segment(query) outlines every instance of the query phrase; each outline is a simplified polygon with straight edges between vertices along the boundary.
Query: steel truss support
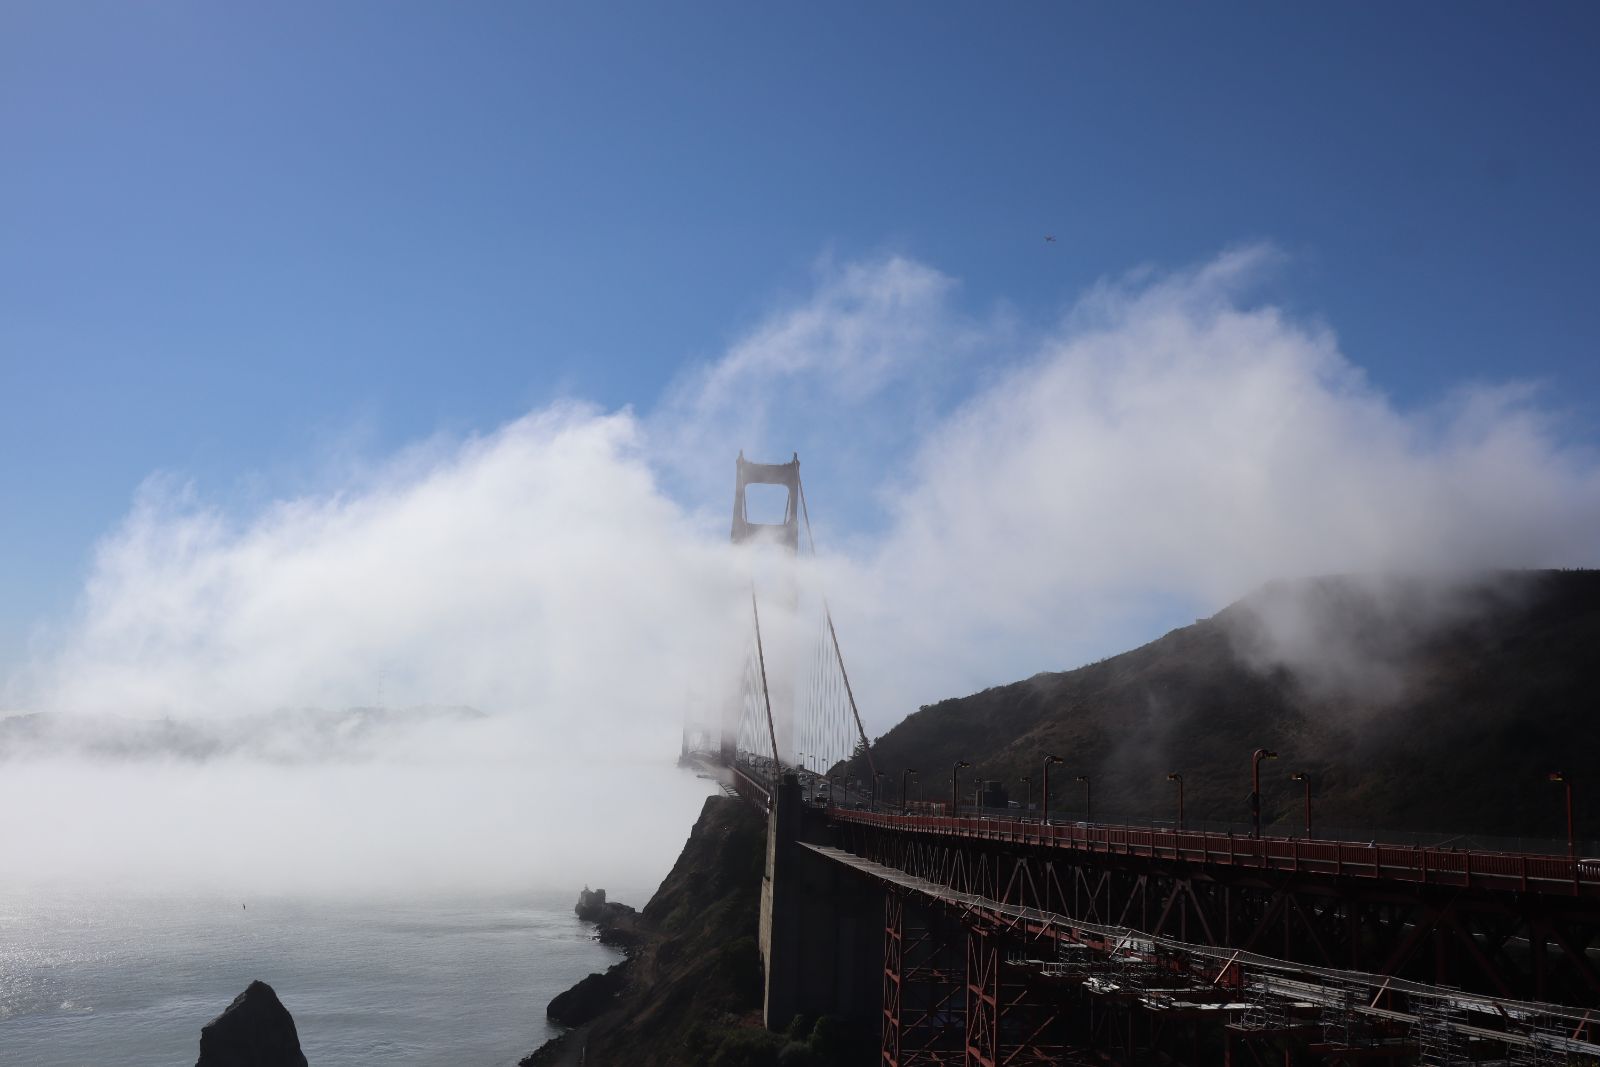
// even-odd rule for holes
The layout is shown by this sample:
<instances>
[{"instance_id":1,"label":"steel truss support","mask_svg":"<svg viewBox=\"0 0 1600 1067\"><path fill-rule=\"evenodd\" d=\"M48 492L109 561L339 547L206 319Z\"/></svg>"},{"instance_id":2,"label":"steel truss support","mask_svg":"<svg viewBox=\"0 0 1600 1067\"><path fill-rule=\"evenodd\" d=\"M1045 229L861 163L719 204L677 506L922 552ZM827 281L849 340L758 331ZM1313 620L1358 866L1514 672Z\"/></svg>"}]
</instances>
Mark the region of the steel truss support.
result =
<instances>
[{"instance_id":1,"label":"steel truss support","mask_svg":"<svg viewBox=\"0 0 1600 1067\"><path fill-rule=\"evenodd\" d=\"M882 994L882 1029L880 1063L888 1067L897 1067L901 1062L901 1039L903 1020L904 946L904 895L891 891L885 893L884 960Z\"/></svg>"},{"instance_id":2,"label":"steel truss support","mask_svg":"<svg viewBox=\"0 0 1600 1067\"><path fill-rule=\"evenodd\" d=\"M856 854L956 890L1093 923L1127 927L1188 942L1253 951L1294 962L1368 972L1499 996L1600 1008L1600 969L1594 951L1600 947L1600 903L1589 897L1352 880L1297 872L1263 872L1112 853L1074 853L1023 842L898 832L847 821L840 826L842 845Z\"/></svg>"},{"instance_id":3,"label":"steel truss support","mask_svg":"<svg viewBox=\"0 0 1600 1067\"><path fill-rule=\"evenodd\" d=\"M999 1035L1000 1023L999 984L1000 974L998 938L980 927L968 927L966 941L966 1018L965 1062L968 1067L996 1067L999 1061Z\"/></svg>"},{"instance_id":4,"label":"steel truss support","mask_svg":"<svg viewBox=\"0 0 1600 1067\"><path fill-rule=\"evenodd\" d=\"M901 892L886 891L883 992L883 1017L880 1062L885 1067L918 1067L922 1065L955 1065L964 1063L963 1036L965 1030L964 969L957 938L963 933L958 921L938 909L914 902Z\"/></svg>"}]
</instances>

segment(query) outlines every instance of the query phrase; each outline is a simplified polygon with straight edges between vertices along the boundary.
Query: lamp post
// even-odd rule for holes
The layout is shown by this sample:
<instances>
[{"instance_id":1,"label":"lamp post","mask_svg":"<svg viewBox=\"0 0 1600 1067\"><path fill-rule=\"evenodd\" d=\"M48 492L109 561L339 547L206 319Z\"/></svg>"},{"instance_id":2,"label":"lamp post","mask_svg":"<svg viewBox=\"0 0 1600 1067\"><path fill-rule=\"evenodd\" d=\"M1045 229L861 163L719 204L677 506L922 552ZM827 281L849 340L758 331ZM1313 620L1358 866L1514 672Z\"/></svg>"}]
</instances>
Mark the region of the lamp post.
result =
<instances>
[{"instance_id":1,"label":"lamp post","mask_svg":"<svg viewBox=\"0 0 1600 1067\"><path fill-rule=\"evenodd\" d=\"M1561 771L1549 772L1548 778L1550 782L1563 784L1565 793L1568 852L1569 861L1575 859L1575 845L1573 813L1572 784Z\"/></svg>"},{"instance_id":2,"label":"lamp post","mask_svg":"<svg viewBox=\"0 0 1600 1067\"><path fill-rule=\"evenodd\" d=\"M1180 833L1184 828L1184 797L1183 776L1177 772L1172 772L1167 775L1167 780L1177 783L1178 810L1177 819L1177 829Z\"/></svg>"},{"instance_id":3,"label":"lamp post","mask_svg":"<svg viewBox=\"0 0 1600 1067\"><path fill-rule=\"evenodd\" d=\"M909 808L908 802L907 781L908 777L916 774L915 769L907 769L902 771L902 787L901 791L902 811L902 815L908 814Z\"/></svg>"},{"instance_id":4,"label":"lamp post","mask_svg":"<svg viewBox=\"0 0 1600 1067\"><path fill-rule=\"evenodd\" d=\"M1307 838L1312 837L1313 832L1311 792L1311 780L1309 774L1305 772L1296 772L1291 775L1291 780L1302 782L1304 786L1305 834Z\"/></svg>"},{"instance_id":5,"label":"lamp post","mask_svg":"<svg viewBox=\"0 0 1600 1067\"><path fill-rule=\"evenodd\" d=\"M872 809L875 813L878 807L880 792L880 780L885 776L885 772L875 772L873 776L872 789Z\"/></svg>"},{"instance_id":6,"label":"lamp post","mask_svg":"<svg viewBox=\"0 0 1600 1067\"><path fill-rule=\"evenodd\" d=\"M1031 811L1031 776L1025 775L1021 777L1021 781L1025 788L1025 804L1023 810L1023 817L1025 821Z\"/></svg>"},{"instance_id":7,"label":"lamp post","mask_svg":"<svg viewBox=\"0 0 1600 1067\"><path fill-rule=\"evenodd\" d=\"M1076 776L1075 780L1084 784L1085 788L1085 802L1086 808L1085 817L1085 821L1092 822L1092 803L1091 780L1088 774Z\"/></svg>"},{"instance_id":8,"label":"lamp post","mask_svg":"<svg viewBox=\"0 0 1600 1067\"><path fill-rule=\"evenodd\" d=\"M959 770L970 767L970 762L963 760L958 760L952 769L951 782L951 817L959 817L959 800L958 777Z\"/></svg>"},{"instance_id":9,"label":"lamp post","mask_svg":"<svg viewBox=\"0 0 1600 1067\"><path fill-rule=\"evenodd\" d=\"M916 777L918 788L918 792L919 808L926 812L925 802L924 785L921 780L919 772Z\"/></svg>"},{"instance_id":10,"label":"lamp post","mask_svg":"<svg viewBox=\"0 0 1600 1067\"><path fill-rule=\"evenodd\" d=\"M1044 824L1049 824L1049 769L1051 765L1059 765L1064 763L1063 757L1055 755L1047 755L1043 762L1042 804L1041 819Z\"/></svg>"},{"instance_id":11,"label":"lamp post","mask_svg":"<svg viewBox=\"0 0 1600 1067\"><path fill-rule=\"evenodd\" d=\"M1262 759L1277 759L1277 753L1263 748L1257 748L1252 755L1252 779L1251 808L1253 827L1253 837L1259 839L1261 835L1259 765Z\"/></svg>"}]
</instances>

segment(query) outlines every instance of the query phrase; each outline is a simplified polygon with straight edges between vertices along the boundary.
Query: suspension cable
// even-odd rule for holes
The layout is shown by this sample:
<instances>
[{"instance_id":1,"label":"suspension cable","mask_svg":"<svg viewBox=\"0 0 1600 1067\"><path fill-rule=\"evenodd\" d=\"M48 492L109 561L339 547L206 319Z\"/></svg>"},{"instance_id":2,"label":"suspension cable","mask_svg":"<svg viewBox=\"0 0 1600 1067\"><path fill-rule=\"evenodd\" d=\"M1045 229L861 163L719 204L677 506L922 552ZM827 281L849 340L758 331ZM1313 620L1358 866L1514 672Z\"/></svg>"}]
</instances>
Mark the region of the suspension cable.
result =
<instances>
[{"instance_id":1,"label":"suspension cable","mask_svg":"<svg viewBox=\"0 0 1600 1067\"><path fill-rule=\"evenodd\" d=\"M764 662L764 653L762 643L758 608L754 585L752 582L751 591L752 608L755 627L756 645L763 697L765 705L775 776L781 771L780 759L776 743L776 738L766 672Z\"/></svg>"},{"instance_id":2,"label":"suspension cable","mask_svg":"<svg viewBox=\"0 0 1600 1067\"><path fill-rule=\"evenodd\" d=\"M869 744L850 683L826 595L821 595L828 629L852 714L865 758L874 781L877 773ZM802 482L797 477L797 482L802 514L806 530L808 544L814 560L817 554Z\"/></svg>"}]
</instances>

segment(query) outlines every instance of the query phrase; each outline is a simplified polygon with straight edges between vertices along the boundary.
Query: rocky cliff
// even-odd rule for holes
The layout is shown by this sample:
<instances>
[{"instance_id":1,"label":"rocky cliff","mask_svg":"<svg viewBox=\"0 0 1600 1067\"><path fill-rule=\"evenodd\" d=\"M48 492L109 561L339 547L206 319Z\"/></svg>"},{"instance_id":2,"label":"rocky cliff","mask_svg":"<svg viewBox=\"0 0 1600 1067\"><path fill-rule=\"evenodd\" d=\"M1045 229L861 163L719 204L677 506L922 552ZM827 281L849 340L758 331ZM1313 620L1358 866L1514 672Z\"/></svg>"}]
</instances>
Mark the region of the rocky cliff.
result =
<instances>
[{"instance_id":1,"label":"rocky cliff","mask_svg":"<svg viewBox=\"0 0 1600 1067\"><path fill-rule=\"evenodd\" d=\"M580 1049L587 1067L625 1064L646 1067L777 1064L794 1065L855 1062L857 1050L847 1034L829 1020L798 1020L787 1034L769 1034L761 1025L762 980L757 936L766 829L764 819L744 802L718 796L708 798L677 862L638 917L636 942L628 959L601 975L591 975L551 1003L551 1019L576 1028L524 1059L524 1067L546 1067L577 1062Z\"/></svg>"}]
</instances>

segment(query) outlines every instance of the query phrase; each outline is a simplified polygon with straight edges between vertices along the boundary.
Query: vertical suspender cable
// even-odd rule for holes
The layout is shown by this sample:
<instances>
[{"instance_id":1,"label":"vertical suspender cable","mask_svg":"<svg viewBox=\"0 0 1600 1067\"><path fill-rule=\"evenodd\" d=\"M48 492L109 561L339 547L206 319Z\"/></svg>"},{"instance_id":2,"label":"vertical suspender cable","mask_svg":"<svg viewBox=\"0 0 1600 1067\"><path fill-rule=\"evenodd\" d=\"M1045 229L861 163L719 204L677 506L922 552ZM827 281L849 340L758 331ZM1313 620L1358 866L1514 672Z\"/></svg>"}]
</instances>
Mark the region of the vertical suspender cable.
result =
<instances>
[{"instance_id":1,"label":"vertical suspender cable","mask_svg":"<svg viewBox=\"0 0 1600 1067\"><path fill-rule=\"evenodd\" d=\"M779 760L766 673L764 663L764 654L761 637L759 615L754 587L752 583L751 596L762 691L765 704L775 776L780 771Z\"/></svg>"},{"instance_id":2,"label":"vertical suspender cable","mask_svg":"<svg viewBox=\"0 0 1600 1067\"><path fill-rule=\"evenodd\" d=\"M826 597L822 596L827 625L857 731L869 768L875 779L876 771L869 745L850 684ZM809 515L802 483L798 483L801 508L806 530L808 543L814 559L816 555L814 539L809 521Z\"/></svg>"}]
</instances>

